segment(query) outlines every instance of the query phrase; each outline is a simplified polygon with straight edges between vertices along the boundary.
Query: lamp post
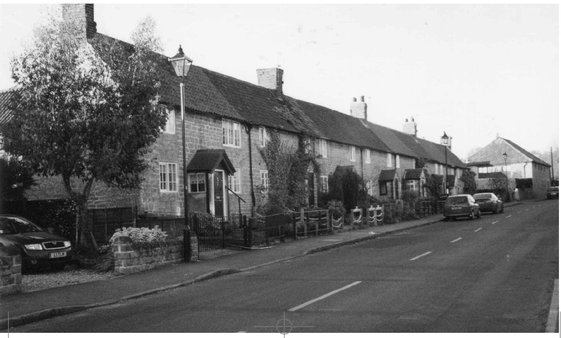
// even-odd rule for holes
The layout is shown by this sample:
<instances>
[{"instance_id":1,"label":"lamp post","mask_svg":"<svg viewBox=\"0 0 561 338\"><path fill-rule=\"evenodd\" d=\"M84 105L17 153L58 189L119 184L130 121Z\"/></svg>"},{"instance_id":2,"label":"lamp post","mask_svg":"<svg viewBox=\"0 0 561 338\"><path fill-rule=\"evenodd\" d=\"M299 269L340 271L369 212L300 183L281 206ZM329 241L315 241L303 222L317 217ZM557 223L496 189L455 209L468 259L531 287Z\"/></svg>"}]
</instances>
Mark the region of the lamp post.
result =
<instances>
[{"instance_id":1,"label":"lamp post","mask_svg":"<svg viewBox=\"0 0 561 338\"><path fill-rule=\"evenodd\" d=\"M445 159L445 164L443 178L443 182L442 193L445 195L447 192L446 186L447 184L447 152L448 148L450 145L451 141L451 137L447 136L448 135L444 132L443 136L441 138L441 144L444 145Z\"/></svg>"},{"instance_id":2,"label":"lamp post","mask_svg":"<svg viewBox=\"0 0 561 338\"><path fill-rule=\"evenodd\" d=\"M507 171L507 161L508 155L505 151L502 155L503 155L504 161L504 170L503 170L506 177L506 188L507 198L509 198L509 185Z\"/></svg>"},{"instance_id":3,"label":"lamp post","mask_svg":"<svg viewBox=\"0 0 561 338\"><path fill-rule=\"evenodd\" d=\"M183 177L184 212L184 229L185 261L188 262L191 260L191 236L189 220L187 194L186 152L185 131L185 98L184 89L185 85L184 83L193 61L185 55L180 45L177 54L171 58L167 59L171 62L177 76L181 78L180 88L181 104L182 135Z\"/></svg>"}]
</instances>

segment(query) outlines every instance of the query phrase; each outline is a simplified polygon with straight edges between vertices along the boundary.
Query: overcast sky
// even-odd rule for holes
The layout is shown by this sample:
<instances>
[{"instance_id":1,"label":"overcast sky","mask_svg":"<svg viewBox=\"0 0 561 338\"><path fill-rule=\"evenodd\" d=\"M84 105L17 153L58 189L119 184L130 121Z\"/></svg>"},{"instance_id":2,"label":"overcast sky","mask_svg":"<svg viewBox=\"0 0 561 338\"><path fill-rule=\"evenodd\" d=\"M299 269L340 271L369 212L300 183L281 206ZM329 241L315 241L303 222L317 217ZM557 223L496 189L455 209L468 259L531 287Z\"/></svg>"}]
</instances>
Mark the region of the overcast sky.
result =
<instances>
[{"instance_id":1,"label":"overcast sky","mask_svg":"<svg viewBox=\"0 0 561 338\"><path fill-rule=\"evenodd\" d=\"M368 120L400 131L405 118L414 117L418 124L419 136L438 143L444 131L453 138L452 151L465 160L470 150L487 145L498 135L512 140L528 150L546 150L559 144L559 11L557 5L509 5L503 4L471 5L442 4L438 5L392 5L372 4L350 5L332 4L292 5L216 5L180 4L160 5L138 4L117 5L98 3L95 7L95 19L99 32L127 41L139 21L149 15L154 19L167 56L175 55L179 43L197 65L256 84L256 68L281 66L284 70L284 94L348 113L352 97L365 96L368 104ZM30 41L33 27L39 24L53 5L20 5L0 4L0 90L12 86L9 63L10 57L21 52L23 44Z\"/></svg>"}]
</instances>

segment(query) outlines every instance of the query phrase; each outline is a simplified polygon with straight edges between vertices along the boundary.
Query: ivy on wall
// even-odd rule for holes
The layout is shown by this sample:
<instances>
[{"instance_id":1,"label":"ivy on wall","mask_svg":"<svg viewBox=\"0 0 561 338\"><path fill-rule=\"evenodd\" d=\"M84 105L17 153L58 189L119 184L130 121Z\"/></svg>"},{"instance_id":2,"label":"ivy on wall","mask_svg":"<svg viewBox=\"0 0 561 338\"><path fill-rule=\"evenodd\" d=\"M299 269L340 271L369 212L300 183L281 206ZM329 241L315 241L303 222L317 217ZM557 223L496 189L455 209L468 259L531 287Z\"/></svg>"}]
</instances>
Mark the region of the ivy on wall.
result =
<instances>
[{"instance_id":1,"label":"ivy on wall","mask_svg":"<svg viewBox=\"0 0 561 338\"><path fill-rule=\"evenodd\" d=\"M306 152L304 137L299 137L298 149L296 149L281 138L279 132L271 131L269 134L269 140L265 147L259 149L260 153L266 164L268 169L269 186L265 203L259 208L259 212L266 214L280 213L288 209L294 210L307 205L308 191L304 183L311 163L312 163L315 174L319 174L319 167L311 152Z\"/></svg>"}]
</instances>

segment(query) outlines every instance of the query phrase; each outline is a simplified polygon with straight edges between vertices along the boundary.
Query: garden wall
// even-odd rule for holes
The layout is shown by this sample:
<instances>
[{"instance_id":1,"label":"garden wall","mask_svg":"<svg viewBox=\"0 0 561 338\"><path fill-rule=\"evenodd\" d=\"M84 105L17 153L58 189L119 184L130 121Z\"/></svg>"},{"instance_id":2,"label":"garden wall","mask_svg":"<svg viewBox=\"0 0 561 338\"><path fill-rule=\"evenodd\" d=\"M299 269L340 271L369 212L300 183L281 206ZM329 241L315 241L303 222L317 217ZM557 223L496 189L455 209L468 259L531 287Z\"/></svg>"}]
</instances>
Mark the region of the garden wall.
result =
<instances>
[{"instance_id":1,"label":"garden wall","mask_svg":"<svg viewBox=\"0 0 561 338\"><path fill-rule=\"evenodd\" d=\"M130 237L122 236L115 239L112 248L115 260L114 271L119 274L128 274L151 269L160 266L167 265L184 261L184 249L183 240L169 240L164 245L152 247L134 247ZM192 261L198 260L198 250L196 237L191 237L191 249Z\"/></svg>"},{"instance_id":2,"label":"garden wall","mask_svg":"<svg viewBox=\"0 0 561 338\"><path fill-rule=\"evenodd\" d=\"M21 256L18 254L10 253L0 247L0 295L4 294L8 294L20 292L21 290L22 273L21 268Z\"/></svg>"}]
</instances>

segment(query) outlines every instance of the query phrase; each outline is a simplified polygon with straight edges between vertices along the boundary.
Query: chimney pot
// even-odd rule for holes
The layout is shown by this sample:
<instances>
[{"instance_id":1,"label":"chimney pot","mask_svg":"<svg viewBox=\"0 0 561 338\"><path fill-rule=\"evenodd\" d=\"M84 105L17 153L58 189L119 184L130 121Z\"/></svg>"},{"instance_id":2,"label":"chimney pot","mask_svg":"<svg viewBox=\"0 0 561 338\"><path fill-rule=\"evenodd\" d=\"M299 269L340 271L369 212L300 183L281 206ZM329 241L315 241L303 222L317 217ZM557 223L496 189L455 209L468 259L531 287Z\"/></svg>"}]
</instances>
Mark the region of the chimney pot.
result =
<instances>
[{"instance_id":1,"label":"chimney pot","mask_svg":"<svg viewBox=\"0 0 561 338\"><path fill-rule=\"evenodd\" d=\"M357 102L357 98L353 96L353 101L350 108L351 116L362 119L367 120L367 105L364 101L364 96L361 96L361 102Z\"/></svg>"},{"instance_id":2,"label":"chimney pot","mask_svg":"<svg viewBox=\"0 0 561 338\"><path fill-rule=\"evenodd\" d=\"M280 68L267 68L265 69L257 69L258 85L270 89L275 90L278 97L283 97L283 70Z\"/></svg>"}]
</instances>

